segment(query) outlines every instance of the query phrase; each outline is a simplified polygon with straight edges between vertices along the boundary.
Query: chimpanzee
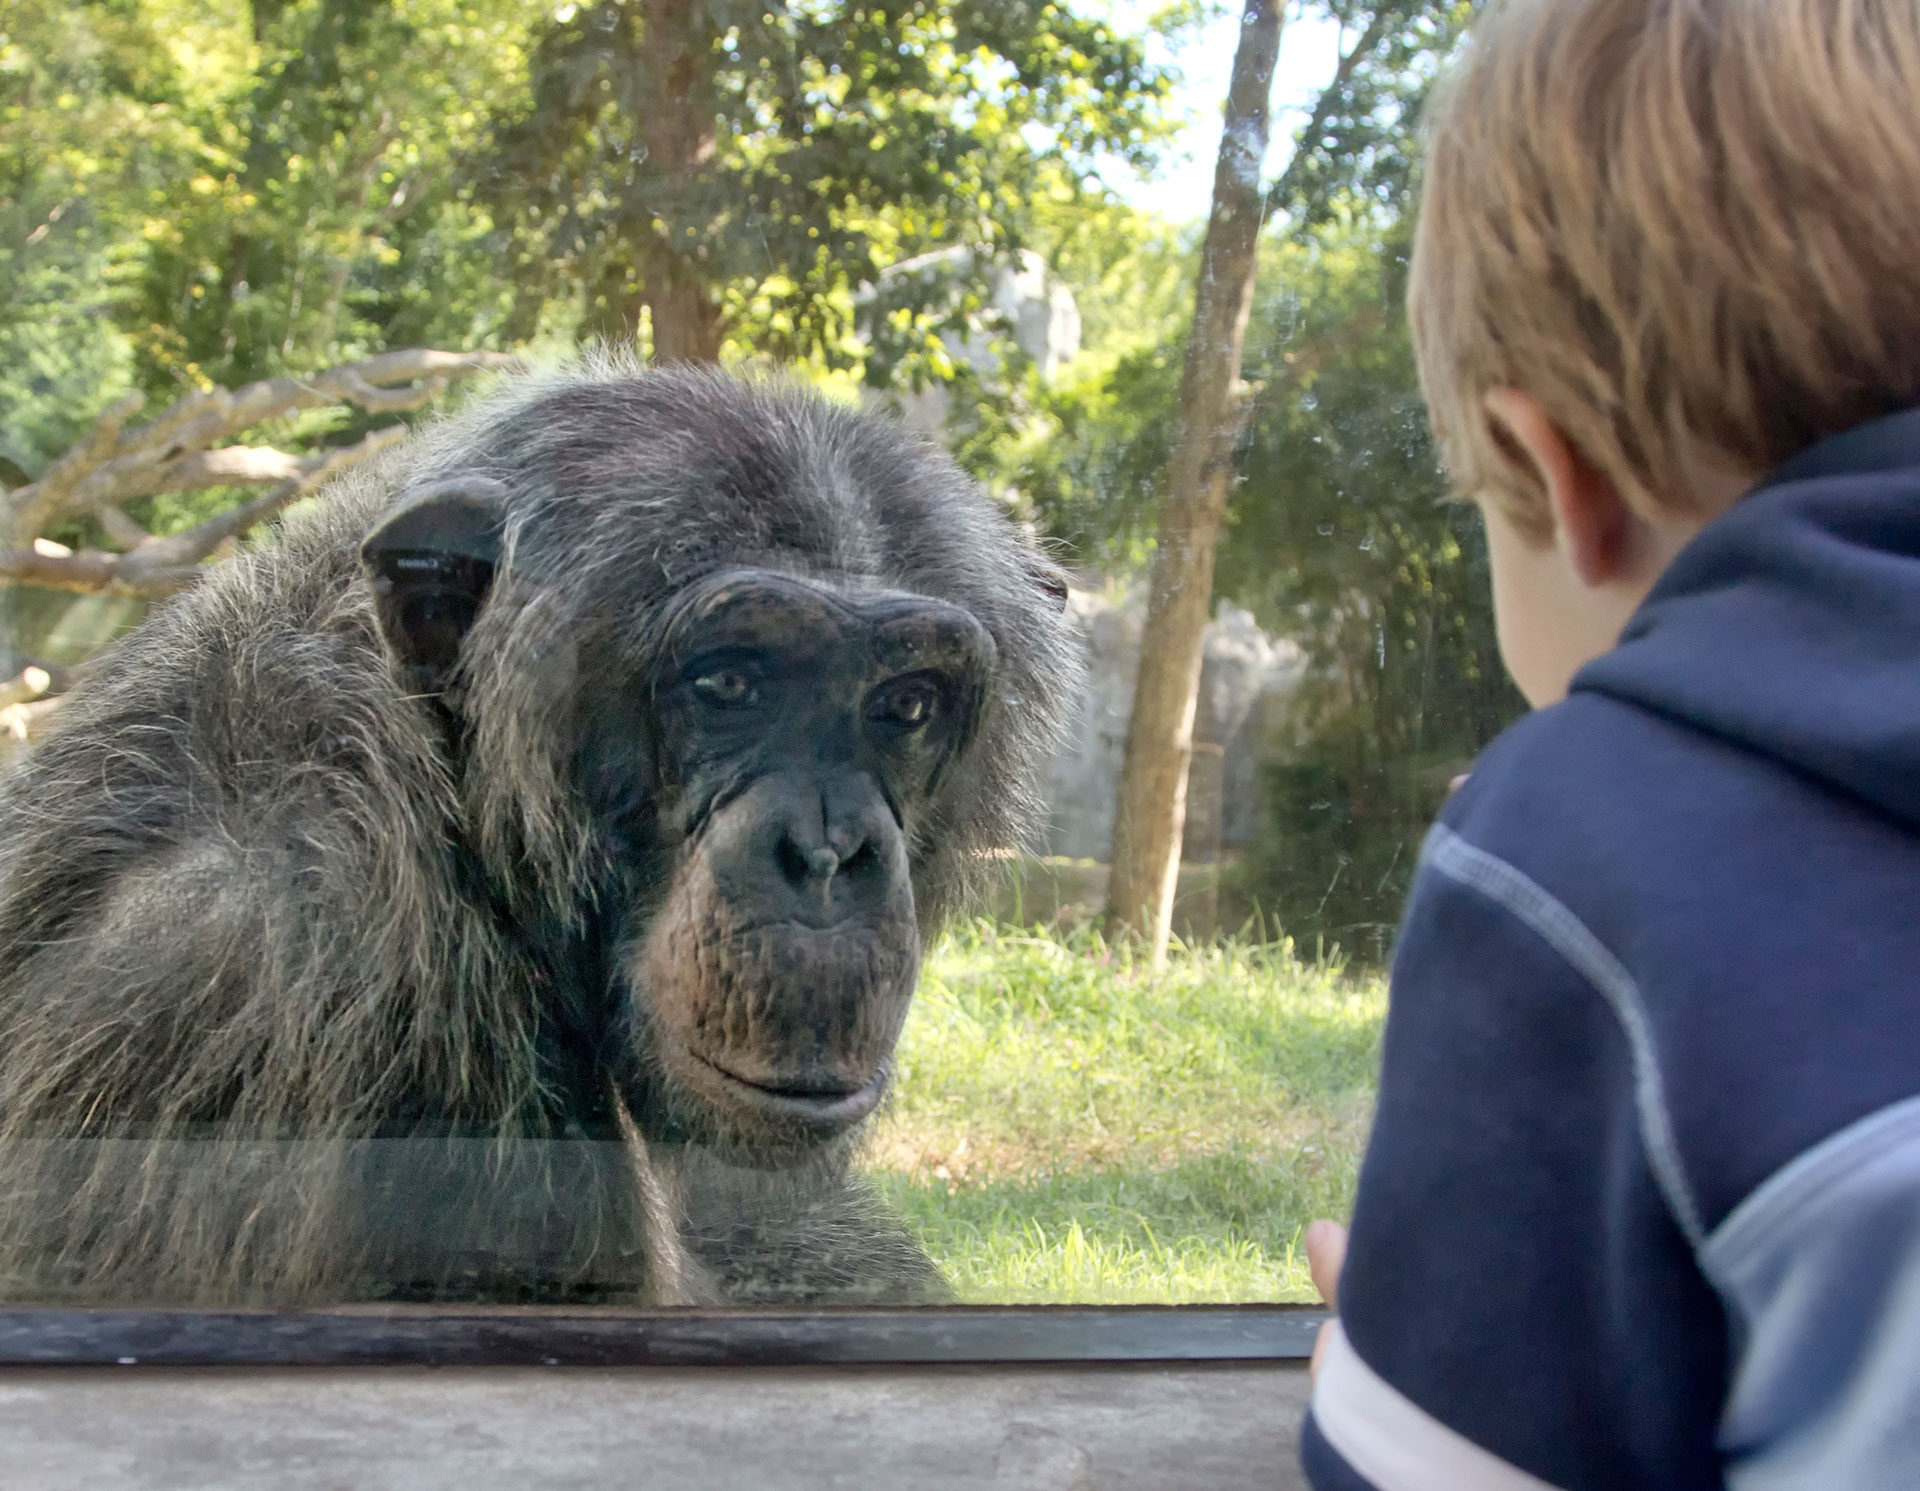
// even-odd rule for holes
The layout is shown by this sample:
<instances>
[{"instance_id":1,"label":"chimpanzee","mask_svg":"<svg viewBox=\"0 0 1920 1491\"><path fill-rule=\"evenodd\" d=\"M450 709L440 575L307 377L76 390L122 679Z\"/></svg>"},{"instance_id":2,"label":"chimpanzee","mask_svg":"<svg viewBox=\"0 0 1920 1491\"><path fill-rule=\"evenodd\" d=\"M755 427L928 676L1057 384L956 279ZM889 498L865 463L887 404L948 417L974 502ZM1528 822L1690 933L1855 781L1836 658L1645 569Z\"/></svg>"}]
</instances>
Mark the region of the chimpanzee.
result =
<instances>
[{"instance_id":1,"label":"chimpanzee","mask_svg":"<svg viewBox=\"0 0 1920 1491\"><path fill-rule=\"evenodd\" d=\"M1033 819L1035 779L1075 689L1063 572L934 446L791 384L602 358L511 383L355 474L156 614L92 667L48 734L0 788L0 1291L13 1298L286 1303L360 1299L755 1301L928 1299L945 1289L936 1268L851 1169L858 1128L881 1100L927 938Z\"/></svg>"}]
</instances>

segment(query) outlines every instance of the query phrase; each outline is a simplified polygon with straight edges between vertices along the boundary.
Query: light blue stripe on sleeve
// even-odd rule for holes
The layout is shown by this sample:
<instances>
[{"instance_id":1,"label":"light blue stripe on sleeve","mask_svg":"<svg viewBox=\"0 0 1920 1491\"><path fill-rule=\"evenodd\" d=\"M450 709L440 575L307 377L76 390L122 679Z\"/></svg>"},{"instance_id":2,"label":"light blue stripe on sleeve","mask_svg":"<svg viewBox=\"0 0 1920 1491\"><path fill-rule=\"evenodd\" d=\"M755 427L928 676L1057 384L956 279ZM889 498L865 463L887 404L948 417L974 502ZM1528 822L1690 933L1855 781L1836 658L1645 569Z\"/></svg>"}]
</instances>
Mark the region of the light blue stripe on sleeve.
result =
<instances>
[{"instance_id":1,"label":"light blue stripe on sleeve","mask_svg":"<svg viewBox=\"0 0 1920 1491\"><path fill-rule=\"evenodd\" d=\"M1514 866L1473 845L1443 824L1435 824L1426 840L1421 863L1493 900L1539 936L1598 992L1616 1015L1629 1046L1635 1081L1636 1106L1646 1158L1677 1225L1697 1250L1704 1237L1698 1206L1685 1173L1666 1102L1663 1077L1650 1020L1637 985L1618 959L1570 909Z\"/></svg>"},{"instance_id":2,"label":"light blue stripe on sleeve","mask_svg":"<svg viewBox=\"0 0 1920 1491\"><path fill-rule=\"evenodd\" d=\"M1753 1192L1707 1239L1698 1257L1736 1321L1734 1380L1720 1434L1731 1491L1841 1491L1909 1491L1920 1486L1920 1098L1913 1098L1861 1119L1798 1157Z\"/></svg>"}]
</instances>

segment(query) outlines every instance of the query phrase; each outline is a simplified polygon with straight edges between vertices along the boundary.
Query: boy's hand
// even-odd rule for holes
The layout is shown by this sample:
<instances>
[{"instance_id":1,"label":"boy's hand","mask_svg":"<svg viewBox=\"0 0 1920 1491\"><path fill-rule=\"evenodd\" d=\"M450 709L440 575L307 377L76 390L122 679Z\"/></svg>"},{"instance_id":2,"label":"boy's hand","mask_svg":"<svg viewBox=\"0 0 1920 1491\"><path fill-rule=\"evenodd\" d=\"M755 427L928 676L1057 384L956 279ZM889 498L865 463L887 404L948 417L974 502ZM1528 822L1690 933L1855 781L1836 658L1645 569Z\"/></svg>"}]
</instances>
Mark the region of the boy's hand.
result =
<instances>
[{"instance_id":1,"label":"boy's hand","mask_svg":"<svg viewBox=\"0 0 1920 1491\"><path fill-rule=\"evenodd\" d=\"M1337 1292L1348 1240L1347 1228L1330 1220L1318 1219L1308 1225L1304 1239L1311 1277L1324 1302L1337 1311ZM1320 1330L1310 1361L1310 1382L1316 1380L1321 1360L1333 1323L1328 1321Z\"/></svg>"}]
</instances>

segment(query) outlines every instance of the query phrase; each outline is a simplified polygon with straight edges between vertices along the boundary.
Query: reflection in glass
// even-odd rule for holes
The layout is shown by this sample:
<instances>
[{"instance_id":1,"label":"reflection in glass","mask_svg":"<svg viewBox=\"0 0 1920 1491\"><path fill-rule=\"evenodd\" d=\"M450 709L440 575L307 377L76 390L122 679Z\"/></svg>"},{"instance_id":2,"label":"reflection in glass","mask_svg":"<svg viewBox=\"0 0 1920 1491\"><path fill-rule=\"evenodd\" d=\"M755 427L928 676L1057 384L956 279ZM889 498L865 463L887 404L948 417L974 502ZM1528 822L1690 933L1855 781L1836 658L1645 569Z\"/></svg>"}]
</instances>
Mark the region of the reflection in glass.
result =
<instances>
[{"instance_id":1,"label":"reflection in glass","mask_svg":"<svg viewBox=\"0 0 1920 1491\"><path fill-rule=\"evenodd\" d=\"M1130 165L1179 172L1162 48L1224 73L1239 31L1135 33L1087 7L557 5L139 0L109 8L20 0L0 25L0 1296L71 1303L467 1301L646 1304L1308 1299L1294 1240L1308 1215L1343 1212L1367 1119L1392 928L1422 831L1451 778L1517 708L1495 660L1478 532L1441 498L1400 313L1415 113L1459 8L1383 4L1290 22L1279 43L1281 169L1236 166L1239 261L1256 282L1210 465L1222 508L1185 775L1165 966L1108 933L1116 806L1141 662L1156 528L1178 439L1202 233L1129 201ZM652 360L780 368L807 393L744 395L700 374L636 384L627 365L498 393L493 378L599 336ZM1220 142L1213 93L1189 138L1203 160ZM1303 74L1291 30L1339 43Z\"/></svg>"}]
</instances>

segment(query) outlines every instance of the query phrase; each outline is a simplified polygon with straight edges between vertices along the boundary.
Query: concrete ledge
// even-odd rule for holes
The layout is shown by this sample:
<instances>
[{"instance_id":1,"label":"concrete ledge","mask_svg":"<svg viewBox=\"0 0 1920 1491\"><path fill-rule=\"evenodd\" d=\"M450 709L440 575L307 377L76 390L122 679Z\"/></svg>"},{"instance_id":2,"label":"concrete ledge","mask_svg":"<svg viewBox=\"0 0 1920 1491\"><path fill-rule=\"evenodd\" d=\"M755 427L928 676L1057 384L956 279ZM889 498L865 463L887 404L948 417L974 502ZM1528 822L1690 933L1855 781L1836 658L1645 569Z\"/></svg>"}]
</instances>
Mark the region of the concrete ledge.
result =
<instances>
[{"instance_id":1,"label":"concrete ledge","mask_svg":"<svg viewBox=\"0 0 1920 1491\"><path fill-rule=\"evenodd\" d=\"M544 1491L548 1488L695 1487L708 1491L826 1488L927 1491L980 1487L1027 1491L1242 1491L1300 1491L1294 1448L1307 1394L1302 1364L1152 1367L464 1368L19 1368L0 1370L0 1455L6 1486L24 1491L375 1491Z\"/></svg>"}]
</instances>

